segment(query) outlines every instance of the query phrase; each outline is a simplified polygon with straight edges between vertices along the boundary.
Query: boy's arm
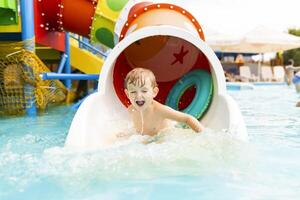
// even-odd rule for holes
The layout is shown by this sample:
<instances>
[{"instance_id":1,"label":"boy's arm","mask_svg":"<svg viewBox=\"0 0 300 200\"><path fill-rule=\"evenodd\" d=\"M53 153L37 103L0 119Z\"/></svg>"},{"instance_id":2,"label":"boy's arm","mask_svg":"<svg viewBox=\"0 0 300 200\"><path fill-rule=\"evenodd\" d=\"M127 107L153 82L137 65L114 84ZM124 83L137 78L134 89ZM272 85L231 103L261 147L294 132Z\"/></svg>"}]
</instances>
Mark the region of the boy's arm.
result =
<instances>
[{"instance_id":1,"label":"boy's arm","mask_svg":"<svg viewBox=\"0 0 300 200\"><path fill-rule=\"evenodd\" d=\"M179 111L177 111L167 106L162 105L161 110L162 113L164 117L178 122L182 122L188 124L195 132L199 132L203 131L204 127L203 126L197 119L190 115Z\"/></svg>"}]
</instances>

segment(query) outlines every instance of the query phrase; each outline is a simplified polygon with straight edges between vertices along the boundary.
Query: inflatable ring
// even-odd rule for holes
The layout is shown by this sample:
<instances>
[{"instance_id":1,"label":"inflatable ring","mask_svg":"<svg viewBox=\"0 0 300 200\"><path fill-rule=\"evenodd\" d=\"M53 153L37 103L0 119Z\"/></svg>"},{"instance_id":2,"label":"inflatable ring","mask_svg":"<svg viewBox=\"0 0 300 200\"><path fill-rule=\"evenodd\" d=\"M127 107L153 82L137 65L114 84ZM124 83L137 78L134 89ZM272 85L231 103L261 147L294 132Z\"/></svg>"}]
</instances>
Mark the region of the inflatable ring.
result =
<instances>
[{"instance_id":1,"label":"inflatable ring","mask_svg":"<svg viewBox=\"0 0 300 200\"><path fill-rule=\"evenodd\" d=\"M207 109L211 99L213 87L212 86L212 78L210 74L206 71L197 69L190 72L185 75L180 79L176 83L170 91L166 100L166 105L167 105L174 109L179 110L178 105L180 100L182 96L186 91L186 90L192 86L196 86L196 93L190 105L181 112L187 113L199 119L201 118L203 114Z\"/></svg>"}]
</instances>

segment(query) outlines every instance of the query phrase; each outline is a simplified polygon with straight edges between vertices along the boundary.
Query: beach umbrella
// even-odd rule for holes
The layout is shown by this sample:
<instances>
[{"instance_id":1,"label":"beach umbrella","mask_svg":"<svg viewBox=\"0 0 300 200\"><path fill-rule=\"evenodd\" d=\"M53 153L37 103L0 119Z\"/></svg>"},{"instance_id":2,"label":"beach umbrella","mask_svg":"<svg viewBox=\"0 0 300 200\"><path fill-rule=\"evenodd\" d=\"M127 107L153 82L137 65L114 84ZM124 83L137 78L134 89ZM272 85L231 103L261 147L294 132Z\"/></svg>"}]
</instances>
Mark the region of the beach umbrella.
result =
<instances>
[{"instance_id":1,"label":"beach umbrella","mask_svg":"<svg viewBox=\"0 0 300 200\"><path fill-rule=\"evenodd\" d=\"M215 51L225 52L225 50L229 47L235 46L239 44L240 44L242 38L239 36L238 36L231 34L227 34L217 30L208 26L204 26L206 27L203 27L205 38L205 42Z\"/></svg>"},{"instance_id":2,"label":"beach umbrella","mask_svg":"<svg viewBox=\"0 0 300 200\"><path fill-rule=\"evenodd\" d=\"M206 37L206 41L209 46L215 51L228 52L234 52L232 51L227 51L227 48L230 47L237 46L240 44L241 38L241 37L229 35L230 34L219 33L217 34L209 35Z\"/></svg>"},{"instance_id":3,"label":"beach umbrella","mask_svg":"<svg viewBox=\"0 0 300 200\"><path fill-rule=\"evenodd\" d=\"M221 41L217 44L212 44L211 48L224 52L247 53L255 53L260 54L261 58L263 53L283 51L300 47L300 37L295 36L290 34L268 28L264 26L258 26L253 29L237 38L238 41L232 42L234 38L228 38L228 36L224 36L222 39L226 41ZM259 78L261 75L261 60L259 60L258 65L258 70Z\"/></svg>"},{"instance_id":4,"label":"beach umbrella","mask_svg":"<svg viewBox=\"0 0 300 200\"><path fill-rule=\"evenodd\" d=\"M224 44L220 43L221 48L223 52L249 53L257 53L276 52L283 51L300 47L300 37L295 36L290 34L270 29L264 26L259 26L246 33L240 37L239 41L233 44Z\"/></svg>"}]
</instances>

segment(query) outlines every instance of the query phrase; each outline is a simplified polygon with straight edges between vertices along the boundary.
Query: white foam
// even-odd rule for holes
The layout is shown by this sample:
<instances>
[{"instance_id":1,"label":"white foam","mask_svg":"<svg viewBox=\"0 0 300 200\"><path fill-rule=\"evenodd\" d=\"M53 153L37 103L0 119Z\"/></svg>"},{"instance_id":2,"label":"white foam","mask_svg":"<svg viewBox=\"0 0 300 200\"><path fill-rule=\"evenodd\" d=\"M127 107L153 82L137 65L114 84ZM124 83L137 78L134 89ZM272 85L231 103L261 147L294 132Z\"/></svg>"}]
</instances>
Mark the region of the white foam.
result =
<instances>
[{"instance_id":1,"label":"white foam","mask_svg":"<svg viewBox=\"0 0 300 200\"><path fill-rule=\"evenodd\" d=\"M63 148L51 148L46 150L44 154L46 169L48 174L64 177L64 182L68 184L74 183L78 181L88 182L95 179L102 180L127 179L145 179L157 177L189 175L194 176L212 173L217 173L225 169L232 170L235 166L248 168L250 163L254 161L251 159L253 152L249 144L236 139L226 132L215 132L211 130L206 130L202 133L197 134L190 129L177 128L173 128L164 131L154 138L134 134L126 140L120 141L114 144L111 148L87 152L78 152ZM149 144L144 144L146 140Z\"/></svg>"}]
</instances>

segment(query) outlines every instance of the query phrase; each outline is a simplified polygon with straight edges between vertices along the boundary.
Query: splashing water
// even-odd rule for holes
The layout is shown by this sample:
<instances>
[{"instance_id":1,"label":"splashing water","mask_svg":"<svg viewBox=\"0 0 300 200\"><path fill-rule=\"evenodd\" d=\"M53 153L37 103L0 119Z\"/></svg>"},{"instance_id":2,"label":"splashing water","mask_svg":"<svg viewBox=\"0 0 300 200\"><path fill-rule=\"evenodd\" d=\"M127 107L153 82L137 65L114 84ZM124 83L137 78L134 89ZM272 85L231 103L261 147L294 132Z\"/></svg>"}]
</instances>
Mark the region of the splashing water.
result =
<instances>
[{"instance_id":1,"label":"splashing water","mask_svg":"<svg viewBox=\"0 0 300 200\"><path fill-rule=\"evenodd\" d=\"M143 135L144 133L144 119L142 111L140 111L141 123L141 133L139 134Z\"/></svg>"},{"instance_id":2,"label":"splashing water","mask_svg":"<svg viewBox=\"0 0 300 200\"><path fill-rule=\"evenodd\" d=\"M229 139L221 133L215 133L208 131L198 135L191 130L177 129L172 129L160 134L158 139L153 142L146 145L141 142L147 138L147 136L137 135L133 135L127 140L117 144L113 148L104 150L80 154L66 151L62 148L50 148L45 151L43 157L45 163L43 169L48 169L42 173L56 177L61 180L63 185L69 187L83 187L94 182L125 180L139 180L173 176L197 176L207 174L215 173L226 168L230 170L244 162L244 167L249 168L249 162L243 158L246 154L249 158L249 148L244 146L245 144L238 141ZM241 154L241 146L243 150Z\"/></svg>"},{"instance_id":3,"label":"splashing water","mask_svg":"<svg viewBox=\"0 0 300 200\"><path fill-rule=\"evenodd\" d=\"M253 156L253 152L249 145L234 139L228 133L206 130L202 133L198 134L189 129L177 128L172 128L161 133L150 143L146 145L142 143L149 137L138 134L133 135L127 140L116 143L112 148L108 149L82 153L73 152L62 147L54 147L45 149L41 154L21 153L15 153L8 149L0 155L1 162L0 169L9 169L10 166L16 166L10 171L2 172L0 177L16 187L21 191L26 189L30 185L44 181L44 177L51 177L50 180L55 180L55 184L67 190L73 190L73 188L86 188L96 183L111 181L130 180L148 180L165 177L178 176L197 176L215 174L225 170L229 172L234 171L238 166L239 170L243 166L244 170L251 168L252 160L244 159ZM31 143L39 142L39 138L27 133L21 140Z\"/></svg>"}]
</instances>

